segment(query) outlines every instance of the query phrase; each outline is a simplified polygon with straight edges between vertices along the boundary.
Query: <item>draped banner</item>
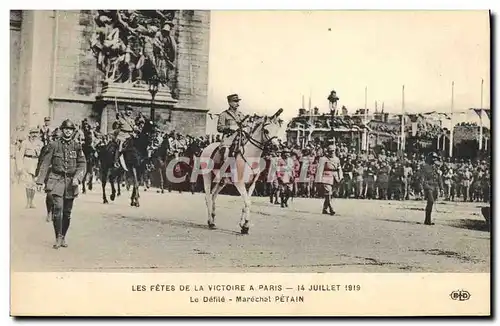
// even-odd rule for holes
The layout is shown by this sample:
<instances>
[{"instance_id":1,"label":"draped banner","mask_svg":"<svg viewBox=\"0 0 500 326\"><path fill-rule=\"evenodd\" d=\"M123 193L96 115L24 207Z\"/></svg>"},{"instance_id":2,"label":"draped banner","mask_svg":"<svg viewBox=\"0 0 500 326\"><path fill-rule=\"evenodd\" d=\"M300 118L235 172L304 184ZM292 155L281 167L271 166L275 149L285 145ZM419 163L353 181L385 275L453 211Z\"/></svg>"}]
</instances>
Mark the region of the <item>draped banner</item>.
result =
<instances>
[{"instance_id":1,"label":"draped banner","mask_svg":"<svg viewBox=\"0 0 500 326\"><path fill-rule=\"evenodd\" d=\"M482 111L485 112L488 118L491 119L490 114L490 109L473 108L474 112L476 112L481 119L482 115Z\"/></svg>"}]
</instances>

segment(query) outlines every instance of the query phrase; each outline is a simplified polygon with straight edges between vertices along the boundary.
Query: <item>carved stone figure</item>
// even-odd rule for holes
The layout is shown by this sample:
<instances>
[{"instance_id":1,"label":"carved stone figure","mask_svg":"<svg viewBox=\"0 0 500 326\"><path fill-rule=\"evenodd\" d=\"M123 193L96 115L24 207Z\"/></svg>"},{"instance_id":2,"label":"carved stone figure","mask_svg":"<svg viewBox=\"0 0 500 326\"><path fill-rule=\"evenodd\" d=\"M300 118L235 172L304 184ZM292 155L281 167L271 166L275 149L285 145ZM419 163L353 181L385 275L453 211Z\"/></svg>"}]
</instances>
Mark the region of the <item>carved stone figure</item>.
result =
<instances>
[{"instance_id":1,"label":"carved stone figure","mask_svg":"<svg viewBox=\"0 0 500 326\"><path fill-rule=\"evenodd\" d=\"M169 10L97 10L94 20L96 24L96 29L90 41L90 48L93 52L96 59L98 69L104 73L106 82L137 83L143 83L155 76L157 76L163 85L168 81L168 71L174 68L174 62L176 54L176 43L171 33L175 11Z\"/></svg>"}]
</instances>

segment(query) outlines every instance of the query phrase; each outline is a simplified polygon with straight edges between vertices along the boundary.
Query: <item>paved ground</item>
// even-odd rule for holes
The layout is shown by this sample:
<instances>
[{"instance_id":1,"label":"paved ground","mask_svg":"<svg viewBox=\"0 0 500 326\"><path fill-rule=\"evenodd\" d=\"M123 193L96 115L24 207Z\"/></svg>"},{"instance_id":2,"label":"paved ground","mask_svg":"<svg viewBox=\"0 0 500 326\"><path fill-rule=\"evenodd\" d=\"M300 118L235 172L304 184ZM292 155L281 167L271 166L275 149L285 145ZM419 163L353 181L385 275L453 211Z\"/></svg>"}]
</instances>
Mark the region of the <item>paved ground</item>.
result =
<instances>
[{"instance_id":1,"label":"paved ground","mask_svg":"<svg viewBox=\"0 0 500 326\"><path fill-rule=\"evenodd\" d=\"M488 272L490 267L490 234L477 203L439 203L433 217L437 225L431 226L422 225L425 203L413 201L404 202L336 199L333 204L339 216L320 215L322 203L320 199L295 199L288 209L270 204L267 198L254 198L252 210L252 223L249 235L240 235L238 225L242 204L239 197L218 196L217 230L209 230L206 226L206 208L202 194L141 192L141 208L129 207L129 193L125 191L116 201L106 205L102 204L100 191L95 190L77 199L68 238L69 248L52 249L53 231L51 223L45 223L44 194L36 194L36 209L24 209L24 190L15 188L12 192L11 241L11 265L13 271L46 271L189 272Z\"/></svg>"}]
</instances>

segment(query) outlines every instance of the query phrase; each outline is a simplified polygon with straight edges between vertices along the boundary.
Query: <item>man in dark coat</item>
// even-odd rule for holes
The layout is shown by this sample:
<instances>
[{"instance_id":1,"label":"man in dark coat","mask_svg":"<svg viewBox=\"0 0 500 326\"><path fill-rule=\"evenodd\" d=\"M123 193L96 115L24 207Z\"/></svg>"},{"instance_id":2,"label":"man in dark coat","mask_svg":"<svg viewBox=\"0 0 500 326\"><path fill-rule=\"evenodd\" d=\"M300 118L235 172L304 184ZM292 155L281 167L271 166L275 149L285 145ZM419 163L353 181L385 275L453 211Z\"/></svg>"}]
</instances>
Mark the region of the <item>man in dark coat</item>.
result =
<instances>
[{"instance_id":1,"label":"man in dark coat","mask_svg":"<svg viewBox=\"0 0 500 326\"><path fill-rule=\"evenodd\" d=\"M52 248L67 247L65 237L69 227L74 198L78 196L78 187L82 180L85 172L86 162L81 145L74 138L76 128L73 122L67 119L61 125L62 136L49 144L46 152L43 157L37 178L37 184L41 186L45 183L45 191L51 195L53 203L53 223L56 241Z\"/></svg>"},{"instance_id":2,"label":"man in dark coat","mask_svg":"<svg viewBox=\"0 0 500 326\"><path fill-rule=\"evenodd\" d=\"M441 180L436 163L440 159L436 153L432 153L427 157L426 164L420 169L420 175L425 196L427 203L425 211L425 218L424 225L432 225L435 224L431 222L431 218L432 210L434 203L437 200L439 191L442 187Z\"/></svg>"}]
</instances>

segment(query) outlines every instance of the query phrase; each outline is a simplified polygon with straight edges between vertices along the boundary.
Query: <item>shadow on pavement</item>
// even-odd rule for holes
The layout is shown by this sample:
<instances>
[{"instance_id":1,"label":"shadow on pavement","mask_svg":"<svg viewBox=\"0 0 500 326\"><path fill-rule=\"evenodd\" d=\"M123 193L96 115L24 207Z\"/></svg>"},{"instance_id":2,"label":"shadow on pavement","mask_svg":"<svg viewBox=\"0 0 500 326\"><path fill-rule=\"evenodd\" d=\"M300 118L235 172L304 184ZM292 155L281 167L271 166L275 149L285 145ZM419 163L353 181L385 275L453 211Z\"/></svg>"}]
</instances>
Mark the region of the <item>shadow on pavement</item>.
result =
<instances>
[{"instance_id":1,"label":"shadow on pavement","mask_svg":"<svg viewBox=\"0 0 500 326\"><path fill-rule=\"evenodd\" d=\"M420 222L405 220L386 219L379 219L377 220L389 222L403 223L417 225L421 225L422 223Z\"/></svg>"},{"instance_id":2,"label":"shadow on pavement","mask_svg":"<svg viewBox=\"0 0 500 326\"><path fill-rule=\"evenodd\" d=\"M490 232L490 226L487 222L483 220L469 219L458 219L460 220L450 221L449 226L457 228L486 232Z\"/></svg>"},{"instance_id":3,"label":"shadow on pavement","mask_svg":"<svg viewBox=\"0 0 500 326\"><path fill-rule=\"evenodd\" d=\"M179 227L188 228L203 229L208 231L222 233L232 235L241 235L241 233L235 231L217 228L213 229L209 229L207 225L187 221L173 220L165 219L151 218L131 217L120 215L117 217L125 219L132 221L141 222L151 222L158 223L163 225L167 225Z\"/></svg>"}]
</instances>

